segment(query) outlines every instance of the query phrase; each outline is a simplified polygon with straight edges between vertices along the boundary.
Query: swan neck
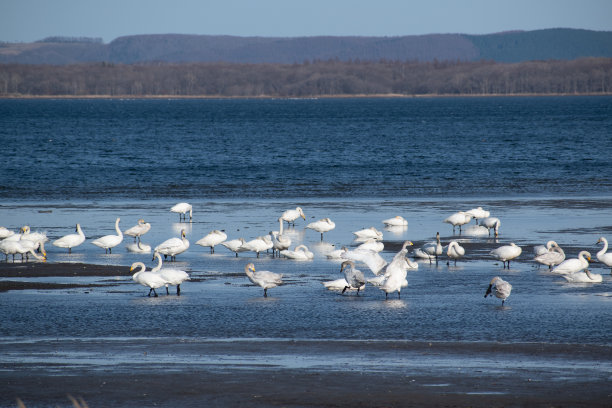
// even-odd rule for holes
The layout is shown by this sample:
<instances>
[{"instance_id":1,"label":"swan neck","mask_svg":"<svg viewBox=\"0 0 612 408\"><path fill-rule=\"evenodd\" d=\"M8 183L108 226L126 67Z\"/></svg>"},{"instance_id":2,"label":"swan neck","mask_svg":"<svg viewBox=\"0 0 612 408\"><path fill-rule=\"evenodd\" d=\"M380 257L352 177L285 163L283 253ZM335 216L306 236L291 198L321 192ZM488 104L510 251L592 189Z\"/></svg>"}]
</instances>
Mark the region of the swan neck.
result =
<instances>
[{"instance_id":1,"label":"swan neck","mask_svg":"<svg viewBox=\"0 0 612 408\"><path fill-rule=\"evenodd\" d=\"M119 224L120 220L118 219L117 219L115 224L115 228L118 236L123 237L122 231L119 228Z\"/></svg>"}]
</instances>

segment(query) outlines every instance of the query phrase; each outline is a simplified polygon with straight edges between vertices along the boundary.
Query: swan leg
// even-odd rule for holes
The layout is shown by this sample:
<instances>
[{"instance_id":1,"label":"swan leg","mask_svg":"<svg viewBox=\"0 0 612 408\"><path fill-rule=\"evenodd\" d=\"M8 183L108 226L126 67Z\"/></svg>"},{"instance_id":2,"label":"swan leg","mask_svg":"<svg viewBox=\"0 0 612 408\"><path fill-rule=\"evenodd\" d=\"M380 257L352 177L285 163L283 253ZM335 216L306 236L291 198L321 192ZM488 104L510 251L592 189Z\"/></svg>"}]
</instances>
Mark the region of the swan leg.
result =
<instances>
[{"instance_id":1,"label":"swan leg","mask_svg":"<svg viewBox=\"0 0 612 408\"><path fill-rule=\"evenodd\" d=\"M180 296L180 285L181 284L177 285L177 296Z\"/></svg>"},{"instance_id":2,"label":"swan leg","mask_svg":"<svg viewBox=\"0 0 612 408\"><path fill-rule=\"evenodd\" d=\"M236 259L238 256L238 252L236 252L235 255Z\"/></svg>"},{"instance_id":3,"label":"swan leg","mask_svg":"<svg viewBox=\"0 0 612 408\"><path fill-rule=\"evenodd\" d=\"M388 300L388 294L386 291L385 296L385 300Z\"/></svg>"},{"instance_id":4,"label":"swan leg","mask_svg":"<svg viewBox=\"0 0 612 408\"><path fill-rule=\"evenodd\" d=\"M109 248L109 254L112 254L112 248Z\"/></svg>"},{"instance_id":5,"label":"swan leg","mask_svg":"<svg viewBox=\"0 0 612 408\"><path fill-rule=\"evenodd\" d=\"M154 295L154 297L158 297L158 295L155 290L156 289L152 288Z\"/></svg>"},{"instance_id":6,"label":"swan leg","mask_svg":"<svg viewBox=\"0 0 612 408\"><path fill-rule=\"evenodd\" d=\"M341 293L344 294L345 292L349 287L347 286L345 286L342 291Z\"/></svg>"},{"instance_id":7,"label":"swan leg","mask_svg":"<svg viewBox=\"0 0 612 408\"><path fill-rule=\"evenodd\" d=\"M151 293L153 290L153 288L150 288L150 290L147 296L149 296L150 298Z\"/></svg>"},{"instance_id":8,"label":"swan leg","mask_svg":"<svg viewBox=\"0 0 612 408\"><path fill-rule=\"evenodd\" d=\"M259 252L257 252L257 258L259 258Z\"/></svg>"},{"instance_id":9,"label":"swan leg","mask_svg":"<svg viewBox=\"0 0 612 408\"><path fill-rule=\"evenodd\" d=\"M323 241L323 233L321 233L321 241Z\"/></svg>"},{"instance_id":10,"label":"swan leg","mask_svg":"<svg viewBox=\"0 0 612 408\"><path fill-rule=\"evenodd\" d=\"M401 293L402 292L398 291L398 299L401 299Z\"/></svg>"},{"instance_id":11,"label":"swan leg","mask_svg":"<svg viewBox=\"0 0 612 408\"><path fill-rule=\"evenodd\" d=\"M264 288L264 297L267 297L267 290L268 289Z\"/></svg>"},{"instance_id":12,"label":"swan leg","mask_svg":"<svg viewBox=\"0 0 612 408\"><path fill-rule=\"evenodd\" d=\"M167 287L166 285L166 290L168 296L169 294L168 285Z\"/></svg>"}]
</instances>

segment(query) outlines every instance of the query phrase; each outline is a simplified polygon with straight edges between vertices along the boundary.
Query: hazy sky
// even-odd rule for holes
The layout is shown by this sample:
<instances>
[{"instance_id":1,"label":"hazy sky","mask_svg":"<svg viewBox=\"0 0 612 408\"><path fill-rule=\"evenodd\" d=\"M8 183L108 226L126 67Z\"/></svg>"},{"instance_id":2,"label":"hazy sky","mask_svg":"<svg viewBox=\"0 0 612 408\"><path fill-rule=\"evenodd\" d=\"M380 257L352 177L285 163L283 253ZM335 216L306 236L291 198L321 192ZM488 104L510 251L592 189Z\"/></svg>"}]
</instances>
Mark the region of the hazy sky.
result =
<instances>
[{"instance_id":1,"label":"hazy sky","mask_svg":"<svg viewBox=\"0 0 612 408\"><path fill-rule=\"evenodd\" d=\"M529 30L560 27L612 31L612 0L423 0L419 1L401 0L219 0L96 0L0 0L0 41L29 42L52 36L102 37L105 43L124 35L162 33L205 34L247 36L281 36L286 37L328 35L392 36L443 33L483 34L511 30Z\"/></svg>"}]
</instances>

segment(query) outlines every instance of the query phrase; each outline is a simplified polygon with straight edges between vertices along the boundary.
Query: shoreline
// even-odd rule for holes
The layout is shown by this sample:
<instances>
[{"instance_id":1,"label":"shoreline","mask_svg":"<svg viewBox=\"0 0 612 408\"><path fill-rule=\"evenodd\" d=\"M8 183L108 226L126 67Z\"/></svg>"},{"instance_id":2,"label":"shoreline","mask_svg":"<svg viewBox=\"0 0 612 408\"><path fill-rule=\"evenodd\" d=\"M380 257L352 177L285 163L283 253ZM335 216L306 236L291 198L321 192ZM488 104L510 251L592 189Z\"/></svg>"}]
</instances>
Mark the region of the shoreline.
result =
<instances>
[{"instance_id":1,"label":"shoreline","mask_svg":"<svg viewBox=\"0 0 612 408\"><path fill-rule=\"evenodd\" d=\"M389 98L406 99L449 98L482 98L523 97L561 97L584 96L611 96L612 92L600 93L528 93L506 94L346 94L324 95L317 95L297 97L291 96L277 96L269 95L247 96L202 95L0 95L0 99L99 99L132 99L136 100L157 99L199 99L210 100L214 99L269 100L278 99L289 100L293 99L298 100L327 99L348 99Z\"/></svg>"}]
</instances>

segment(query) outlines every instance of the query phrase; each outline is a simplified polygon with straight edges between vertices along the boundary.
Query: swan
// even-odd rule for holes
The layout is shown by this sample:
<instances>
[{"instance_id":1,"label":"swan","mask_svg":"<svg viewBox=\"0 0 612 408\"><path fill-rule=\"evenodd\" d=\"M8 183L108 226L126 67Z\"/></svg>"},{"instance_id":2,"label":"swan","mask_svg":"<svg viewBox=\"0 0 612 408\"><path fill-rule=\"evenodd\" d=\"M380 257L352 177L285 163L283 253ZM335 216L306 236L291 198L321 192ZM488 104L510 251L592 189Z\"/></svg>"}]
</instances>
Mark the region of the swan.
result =
<instances>
[{"instance_id":1,"label":"swan","mask_svg":"<svg viewBox=\"0 0 612 408\"><path fill-rule=\"evenodd\" d=\"M512 285L499 277L494 277L490 282L490 283L484 297L486 298L488 296L492 293L498 298L502 300L502 307L505 301L510 295L512 289Z\"/></svg>"},{"instance_id":2,"label":"swan","mask_svg":"<svg viewBox=\"0 0 612 408\"><path fill-rule=\"evenodd\" d=\"M0 252L4 253L6 257L6 261L8 262L8 256L11 255L14 263L15 259L15 255L20 253L22 261L25 254L26 256L26 260L29 260L28 255L31 254L38 260L46 261L46 253L44 249L44 244L42 244L41 251L42 257L35 253L35 243L31 241L27 240L21 240L17 241L9 240L0 241Z\"/></svg>"},{"instance_id":3,"label":"swan","mask_svg":"<svg viewBox=\"0 0 612 408\"><path fill-rule=\"evenodd\" d=\"M489 229L482 225L470 225L463 231L463 235L468 236L487 236L489 233Z\"/></svg>"},{"instance_id":4,"label":"swan","mask_svg":"<svg viewBox=\"0 0 612 408\"><path fill-rule=\"evenodd\" d=\"M419 249L415 249L414 255L419 258L425 259L429 259L431 264L431 259L436 259L436 265L438 262L438 256L443 254L443 248L440 241L440 235L437 231L436 237L436 241L431 242L424 245Z\"/></svg>"},{"instance_id":5,"label":"swan","mask_svg":"<svg viewBox=\"0 0 612 408\"><path fill-rule=\"evenodd\" d=\"M356 250L346 251L341 255L341 259L356 261L366 264L375 275L379 275L380 271L388 264L377 252L371 250L355 249Z\"/></svg>"},{"instance_id":6,"label":"swan","mask_svg":"<svg viewBox=\"0 0 612 408\"><path fill-rule=\"evenodd\" d=\"M341 263L341 271L344 275L344 278L347 284L342 290L342 294L348 289L357 289L357 295L359 295L359 291L365 286L366 281L364 275L360 270L356 269L353 261L348 260Z\"/></svg>"},{"instance_id":7,"label":"swan","mask_svg":"<svg viewBox=\"0 0 612 408\"><path fill-rule=\"evenodd\" d=\"M498 219L500 218L492 217L487 217L481 221L481 225L485 226L488 230L490 236L490 232L493 228L495 237L497 237L499 232L499 228L502 222Z\"/></svg>"},{"instance_id":8,"label":"swan","mask_svg":"<svg viewBox=\"0 0 612 408\"><path fill-rule=\"evenodd\" d=\"M137 283L150 288L148 295L149 297L152 291L155 297L159 297L155 290L166 285L166 281L158 274L150 271L145 271L146 267L142 262L134 262L130 268L130 272L134 271L137 267L141 269L132 275L132 279Z\"/></svg>"},{"instance_id":9,"label":"swan","mask_svg":"<svg viewBox=\"0 0 612 408\"><path fill-rule=\"evenodd\" d=\"M368 279L367 282L377 286L382 286L389 277L393 274L397 274L402 275L405 279L408 270L414 270L418 269L418 263L412 261L406 257L408 251L408 247L414 244L410 241L405 241L402 246L402 249L395 254L391 262L387 264L383 272L376 277Z\"/></svg>"},{"instance_id":10,"label":"swan","mask_svg":"<svg viewBox=\"0 0 612 408\"><path fill-rule=\"evenodd\" d=\"M369 239L368 239L357 247L357 249L371 250L376 252L380 252L384 250L384 246L383 242L380 242L372 238L371 238Z\"/></svg>"},{"instance_id":11,"label":"swan","mask_svg":"<svg viewBox=\"0 0 612 408\"><path fill-rule=\"evenodd\" d=\"M591 273L588 269L583 270L585 271L576 272L568 274L562 275L568 282L573 283L602 283L602 274L595 274Z\"/></svg>"},{"instance_id":12,"label":"swan","mask_svg":"<svg viewBox=\"0 0 612 408\"><path fill-rule=\"evenodd\" d=\"M399 300L401 297L401 289L408 286L408 282L406 278L407 274L407 270L403 269L396 269L387 276L385 277L384 281L380 284L379 288L385 292L385 298L387 301L389 293L397 291Z\"/></svg>"},{"instance_id":13,"label":"swan","mask_svg":"<svg viewBox=\"0 0 612 408\"><path fill-rule=\"evenodd\" d=\"M498 260L502 260L504 267L506 267L506 262L508 269L510 264L510 260L517 258L522 252L522 249L514 243L510 243L509 245L502 246L489 252L491 256Z\"/></svg>"},{"instance_id":14,"label":"swan","mask_svg":"<svg viewBox=\"0 0 612 408\"><path fill-rule=\"evenodd\" d=\"M47 242L48 240L46 233L38 232L31 232L30 227L26 225L26 226L22 227L22 232L18 239L23 240L28 240L33 242L36 244L34 249L37 250L41 244Z\"/></svg>"},{"instance_id":15,"label":"swan","mask_svg":"<svg viewBox=\"0 0 612 408\"><path fill-rule=\"evenodd\" d=\"M455 232L455 227L459 225L459 232L461 233L462 229L462 225L464 225L470 222L472 218L472 215L464 211L460 211L455 213L443 220L444 223L448 223L453 225L453 235Z\"/></svg>"},{"instance_id":16,"label":"swan","mask_svg":"<svg viewBox=\"0 0 612 408\"><path fill-rule=\"evenodd\" d=\"M142 235L146 234L150 229L151 228L151 224L144 221L144 219L139 219L136 225L128 229L123 233L126 235L131 236L140 241Z\"/></svg>"},{"instance_id":17,"label":"swan","mask_svg":"<svg viewBox=\"0 0 612 408\"><path fill-rule=\"evenodd\" d=\"M535 257L534 260L540 264L546 265L551 269L556 265L558 265L565 260L565 254L562 248L555 244L548 252L542 254Z\"/></svg>"},{"instance_id":18,"label":"swan","mask_svg":"<svg viewBox=\"0 0 612 408\"><path fill-rule=\"evenodd\" d=\"M91 242L92 244L101 248L105 249L105 253L112 253L112 248L120 244L123 239L123 235L119 227L120 218L117 218L115 222L115 229L118 235L109 235L103 236Z\"/></svg>"},{"instance_id":19,"label":"swan","mask_svg":"<svg viewBox=\"0 0 612 408\"><path fill-rule=\"evenodd\" d=\"M136 241L138 242L127 244L126 247L127 251L135 253L150 253L151 251L151 246L140 241Z\"/></svg>"},{"instance_id":20,"label":"swan","mask_svg":"<svg viewBox=\"0 0 612 408\"><path fill-rule=\"evenodd\" d=\"M577 258L566 259L557 266L553 268L551 272L557 274L570 274L579 272L589 267L589 263L587 262L591 261L591 254L587 251L580 251Z\"/></svg>"},{"instance_id":21,"label":"swan","mask_svg":"<svg viewBox=\"0 0 612 408\"><path fill-rule=\"evenodd\" d=\"M605 252L608 250L608 242L606 238L602 237L600 237L596 244L603 242L604 245L602 249L597 254L597 259L608 267L611 268L611 274L612 272L612 252L609 253Z\"/></svg>"},{"instance_id":22,"label":"swan","mask_svg":"<svg viewBox=\"0 0 612 408\"><path fill-rule=\"evenodd\" d=\"M184 228L181 232L181 238L174 237L167 240L163 242L154 248L154 251L164 255L164 259L168 256L171 256L171 261L175 261L176 255L180 254L184 252L189 248L190 244L186 237Z\"/></svg>"},{"instance_id":23,"label":"swan","mask_svg":"<svg viewBox=\"0 0 612 408\"><path fill-rule=\"evenodd\" d=\"M323 241L323 233L334 229L335 227L335 223L329 218L324 218L320 220L312 223L309 223L306 227L306 228L314 230L320 233L321 235L321 241Z\"/></svg>"},{"instance_id":24,"label":"swan","mask_svg":"<svg viewBox=\"0 0 612 408\"><path fill-rule=\"evenodd\" d=\"M326 289L335 291L338 290L344 291L345 290L364 290L365 288L365 284L358 288L356 288L350 287L348 283L345 278L341 278L332 281L328 281L322 282L322 283Z\"/></svg>"},{"instance_id":25,"label":"swan","mask_svg":"<svg viewBox=\"0 0 612 408\"><path fill-rule=\"evenodd\" d=\"M300 217L302 217L305 221L306 219L305 215L301 207L297 207L294 209L287 210L283 212L280 218L284 221L285 221L289 224L295 225L295 220Z\"/></svg>"},{"instance_id":26,"label":"swan","mask_svg":"<svg viewBox=\"0 0 612 408\"><path fill-rule=\"evenodd\" d=\"M235 239L227 241L221 243L221 245L225 247L229 250L233 252L235 252L237 258L239 252L245 252L249 250L244 246L247 242L242 238L237 238L239 239Z\"/></svg>"},{"instance_id":27,"label":"swan","mask_svg":"<svg viewBox=\"0 0 612 408\"><path fill-rule=\"evenodd\" d=\"M196 242L196 244L205 247L210 247L210 253L214 253L214 247L219 244L223 242L228 238L225 232L221 230L212 230L205 236Z\"/></svg>"},{"instance_id":28,"label":"swan","mask_svg":"<svg viewBox=\"0 0 612 408\"><path fill-rule=\"evenodd\" d=\"M342 260L342 254L349 250L344 246L340 249L337 249L330 252L326 254L327 259L334 260Z\"/></svg>"},{"instance_id":29,"label":"swan","mask_svg":"<svg viewBox=\"0 0 612 408\"><path fill-rule=\"evenodd\" d=\"M166 291L169 295L168 286L171 285L176 285L177 289L176 295L180 297L180 285L186 280L190 280L189 275L184 271L176 269L162 268L163 262L161 257L158 252L154 252L153 257L154 261L157 257L158 263L157 267L152 268L151 272L159 274L165 281Z\"/></svg>"},{"instance_id":30,"label":"swan","mask_svg":"<svg viewBox=\"0 0 612 408\"><path fill-rule=\"evenodd\" d=\"M408 221L404 218L403 217L398 215L392 218L386 219L382 221L385 226L406 226L408 225Z\"/></svg>"},{"instance_id":31,"label":"swan","mask_svg":"<svg viewBox=\"0 0 612 408\"><path fill-rule=\"evenodd\" d=\"M183 220L186 220L186 213L189 212L189 217L191 221L192 217L192 205L188 203L185 202L181 202L171 207L170 211L179 214L179 222Z\"/></svg>"},{"instance_id":32,"label":"swan","mask_svg":"<svg viewBox=\"0 0 612 408\"><path fill-rule=\"evenodd\" d=\"M490 216L490 212L485 210L481 207L471 209L465 213L470 214L476 221L476 224L478 224L478 220L481 219L486 218Z\"/></svg>"},{"instance_id":33,"label":"swan","mask_svg":"<svg viewBox=\"0 0 612 408\"><path fill-rule=\"evenodd\" d=\"M550 251L552 247L557 246L557 242L550 240L552 241L548 241L545 245L538 245L534 246L533 250L536 257L540 255L542 255L549 252Z\"/></svg>"},{"instance_id":34,"label":"swan","mask_svg":"<svg viewBox=\"0 0 612 408\"><path fill-rule=\"evenodd\" d=\"M463 257L465 254L465 248L459 245L457 241L452 241L448 244L447 251L447 255L449 258L454 259L454 262L456 266L457 260L457 259ZM449 261L447 261L447 265L449 265Z\"/></svg>"},{"instance_id":35,"label":"swan","mask_svg":"<svg viewBox=\"0 0 612 408\"><path fill-rule=\"evenodd\" d=\"M314 254L306 247L308 246L301 244L303 245L296 246L293 251L289 250L284 250L280 251L280 255L282 255L290 259L297 260L311 260L314 258Z\"/></svg>"},{"instance_id":36,"label":"swan","mask_svg":"<svg viewBox=\"0 0 612 408\"><path fill-rule=\"evenodd\" d=\"M258 259L260 252L266 251L274 247L271 239L269 235L263 235L265 236L260 236L243 244L242 247L249 251L255 252L257 255Z\"/></svg>"},{"instance_id":37,"label":"swan","mask_svg":"<svg viewBox=\"0 0 612 408\"><path fill-rule=\"evenodd\" d=\"M258 285L264 289L264 297L267 297L267 289L276 287L282 283L282 274L280 274L268 271L256 271L253 263L248 263L244 269L246 274L250 281L255 284Z\"/></svg>"},{"instance_id":38,"label":"swan","mask_svg":"<svg viewBox=\"0 0 612 408\"><path fill-rule=\"evenodd\" d=\"M366 228L352 233L359 239L367 240L368 239L383 240L383 233L379 231L374 227L369 227L371 228Z\"/></svg>"},{"instance_id":39,"label":"swan","mask_svg":"<svg viewBox=\"0 0 612 408\"><path fill-rule=\"evenodd\" d=\"M16 233L4 227L0 227L0 239L4 239L14 235Z\"/></svg>"},{"instance_id":40,"label":"swan","mask_svg":"<svg viewBox=\"0 0 612 408\"><path fill-rule=\"evenodd\" d=\"M84 242L86 238L81 228L80 224L76 223L76 234L69 234L62 237L52 242L52 244L57 247L64 248L68 248L68 253L70 254L72 248L80 245Z\"/></svg>"},{"instance_id":41,"label":"swan","mask_svg":"<svg viewBox=\"0 0 612 408\"><path fill-rule=\"evenodd\" d=\"M276 251L280 257L280 251L285 250L289 248L292 242L291 238L283 233L283 220L280 216L278 219L279 223L279 231L271 231L269 234L273 243L273 257Z\"/></svg>"}]
</instances>

